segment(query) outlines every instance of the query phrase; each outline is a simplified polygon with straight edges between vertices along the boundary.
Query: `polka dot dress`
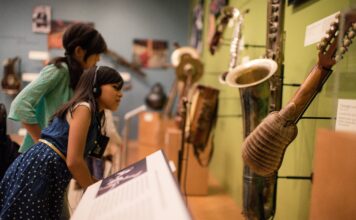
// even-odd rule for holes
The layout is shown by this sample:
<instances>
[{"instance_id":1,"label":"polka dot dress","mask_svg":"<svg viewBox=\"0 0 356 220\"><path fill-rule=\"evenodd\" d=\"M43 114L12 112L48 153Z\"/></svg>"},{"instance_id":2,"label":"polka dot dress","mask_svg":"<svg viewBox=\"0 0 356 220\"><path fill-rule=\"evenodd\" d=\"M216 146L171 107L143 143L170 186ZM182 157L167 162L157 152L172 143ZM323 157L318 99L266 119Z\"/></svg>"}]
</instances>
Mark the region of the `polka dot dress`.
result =
<instances>
[{"instance_id":1,"label":"polka dot dress","mask_svg":"<svg viewBox=\"0 0 356 220\"><path fill-rule=\"evenodd\" d=\"M19 156L11 165L0 183L0 220L11 219L59 219L62 211L63 205L64 193L71 178L71 175L64 160L45 144L40 142L30 148L27 152Z\"/></svg>"}]
</instances>

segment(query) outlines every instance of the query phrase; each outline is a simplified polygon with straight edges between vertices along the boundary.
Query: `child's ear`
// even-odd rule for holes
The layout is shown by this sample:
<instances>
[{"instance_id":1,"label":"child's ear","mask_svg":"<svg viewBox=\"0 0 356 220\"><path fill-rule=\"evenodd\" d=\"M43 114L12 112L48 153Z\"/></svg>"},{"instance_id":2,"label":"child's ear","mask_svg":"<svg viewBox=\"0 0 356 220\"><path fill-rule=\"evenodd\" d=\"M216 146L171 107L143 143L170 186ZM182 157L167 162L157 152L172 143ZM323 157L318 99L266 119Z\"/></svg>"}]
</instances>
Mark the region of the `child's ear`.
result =
<instances>
[{"instance_id":1,"label":"child's ear","mask_svg":"<svg viewBox=\"0 0 356 220\"><path fill-rule=\"evenodd\" d=\"M82 60L83 59L85 54L85 50L79 46L77 46L74 51L74 55L77 59L78 58Z\"/></svg>"}]
</instances>

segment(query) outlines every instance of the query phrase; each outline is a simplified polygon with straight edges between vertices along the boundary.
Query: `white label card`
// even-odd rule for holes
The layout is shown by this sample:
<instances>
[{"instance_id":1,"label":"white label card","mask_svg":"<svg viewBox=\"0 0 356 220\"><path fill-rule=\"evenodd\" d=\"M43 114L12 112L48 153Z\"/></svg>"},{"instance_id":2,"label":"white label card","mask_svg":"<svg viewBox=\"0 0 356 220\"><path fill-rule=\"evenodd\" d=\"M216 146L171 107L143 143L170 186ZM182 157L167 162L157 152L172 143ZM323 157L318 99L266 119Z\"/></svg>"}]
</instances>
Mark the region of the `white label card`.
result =
<instances>
[{"instance_id":1,"label":"white label card","mask_svg":"<svg viewBox=\"0 0 356 220\"><path fill-rule=\"evenodd\" d=\"M311 24L306 27L305 36L304 46L306 46L319 42L326 33L326 32L329 28L331 23L335 20L335 16L340 13L339 11L318 21Z\"/></svg>"},{"instance_id":2,"label":"white label card","mask_svg":"<svg viewBox=\"0 0 356 220\"><path fill-rule=\"evenodd\" d=\"M339 99L338 102L337 114L335 130L340 131L345 131L356 132L356 100L346 99Z\"/></svg>"}]
</instances>

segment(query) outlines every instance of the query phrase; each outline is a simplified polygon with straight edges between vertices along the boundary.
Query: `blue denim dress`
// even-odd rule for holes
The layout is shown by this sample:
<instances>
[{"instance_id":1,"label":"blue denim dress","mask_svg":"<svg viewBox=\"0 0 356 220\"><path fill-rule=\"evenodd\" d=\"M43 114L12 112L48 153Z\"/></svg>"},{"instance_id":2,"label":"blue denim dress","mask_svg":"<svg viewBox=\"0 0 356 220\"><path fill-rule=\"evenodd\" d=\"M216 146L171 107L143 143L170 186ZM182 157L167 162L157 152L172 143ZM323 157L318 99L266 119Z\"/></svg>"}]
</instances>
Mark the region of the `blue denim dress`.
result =
<instances>
[{"instance_id":1,"label":"blue denim dress","mask_svg":"<svg viewBox=\"0 0 356 220\"><path fill-rule=\"evenodd\" d=\"M59 219L63 207L64 193L72 176L66 165L66 162L53 150L45 143L39 142L17 158L8 169L4 177L0 183L0 219ZM65 156L67 152L69 126L66 120L55 118L51 124L46 128L42 130L41 138L51 143ZM98 130L96 120L92 120L87 138L84 155L85 158L93 147Z\"/></svg>"}]
</instances>

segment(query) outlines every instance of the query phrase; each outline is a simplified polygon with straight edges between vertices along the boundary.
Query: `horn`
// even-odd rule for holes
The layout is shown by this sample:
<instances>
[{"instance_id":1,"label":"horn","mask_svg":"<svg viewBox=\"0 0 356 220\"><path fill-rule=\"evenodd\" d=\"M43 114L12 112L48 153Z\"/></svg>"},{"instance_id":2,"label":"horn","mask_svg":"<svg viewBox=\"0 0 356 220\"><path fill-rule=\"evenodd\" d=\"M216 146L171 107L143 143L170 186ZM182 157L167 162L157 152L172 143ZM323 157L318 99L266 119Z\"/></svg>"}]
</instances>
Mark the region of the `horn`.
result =
<instances>
[{"instance_id":1,"label":"horn","mask_svg":"<svg viewBox=\"0 0 356 220\"><path fill-rule=\"evenodd\" d=\"M179 48L174 50L171 56L171 62L173 66L174 67L176 68L180 63L183 56L187 56L188 55L193 58L195 59L199 59L200 58L199 54L195 48L189 47L179 47Z\"/></svg>"},{"instance_id":2,"label":"horn","mask_svg":"<svg viewBox=\"0 0 356 220\"><path fill-rule=\"evenodd\" d=\"M232 87L239 88L241 105L242 107L242 112L244 132L245 139L250 132L257 126L268 113L269 109L269 80L272 75L276 72L278 66L276 62L270 59L256 59L243 64L238 66L229 72L226 77L226 83Z\"/></svg>"},{"instance_id":3,"label":"horn","mask_svg":"<svg viewBox=\"0 0 356 220\"><path fill-rule=\"evenodd\" d=\"M239 89L242 112L244 135L245 139L269 113L270 80L277 70L278 67L276 62L270 59L256 59L240 65L231 70L226 77L226 84L232 87ZM253 172L250 167L244 164L243 171L243 213L246 219L270 219L270 217L274 215L275 209L276 174L272 173L271 175L262 177Z\"/></svg>"}]
</instances>

